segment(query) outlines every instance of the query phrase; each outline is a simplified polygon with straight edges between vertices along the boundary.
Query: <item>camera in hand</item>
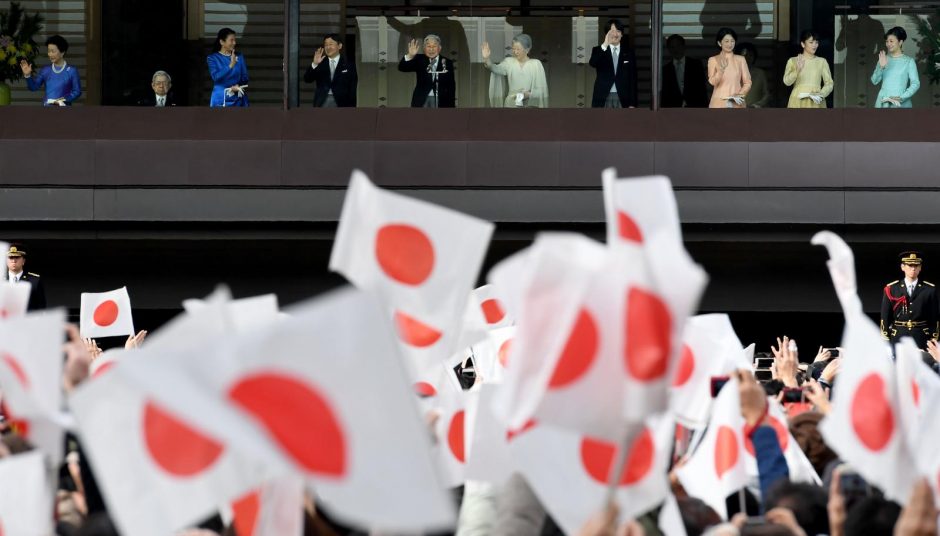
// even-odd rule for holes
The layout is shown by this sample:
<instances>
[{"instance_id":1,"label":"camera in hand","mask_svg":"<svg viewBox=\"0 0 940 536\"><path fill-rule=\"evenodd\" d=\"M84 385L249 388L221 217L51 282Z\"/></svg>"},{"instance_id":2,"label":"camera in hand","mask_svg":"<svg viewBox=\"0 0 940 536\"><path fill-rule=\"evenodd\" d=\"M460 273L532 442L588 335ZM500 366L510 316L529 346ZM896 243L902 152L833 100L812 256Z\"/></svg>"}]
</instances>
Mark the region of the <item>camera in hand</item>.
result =
<instances>
[{"instance_id":1,"label":"camera in hand","mask_svg":"<svg viewBox=\"0 0 940 536\"><path fill-rule=\"evenodd\" d=\"M805 397L804 393L806 389L801 387L799 388L784 388L782 392L783 392L782 402L786 404L787 403L799 403L804 401Z\"/></svg>"}]
</instances>

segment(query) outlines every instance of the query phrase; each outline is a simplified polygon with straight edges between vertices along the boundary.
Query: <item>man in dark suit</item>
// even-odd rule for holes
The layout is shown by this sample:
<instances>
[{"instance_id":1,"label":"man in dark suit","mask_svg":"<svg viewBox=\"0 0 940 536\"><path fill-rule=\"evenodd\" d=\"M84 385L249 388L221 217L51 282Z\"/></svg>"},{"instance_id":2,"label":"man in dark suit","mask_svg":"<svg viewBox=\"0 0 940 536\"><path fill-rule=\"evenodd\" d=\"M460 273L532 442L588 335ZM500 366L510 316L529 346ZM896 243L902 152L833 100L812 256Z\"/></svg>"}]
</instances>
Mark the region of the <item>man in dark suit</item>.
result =
<instances>
[{"instance_id":1,"label":"man in dark suit","mask_svg":"<svg viewBox=\"0 0 940 536\"><path fill-rule=\"evenodd\" d=\"M151 87L153 91L139 101L137 106L148 107L164 107L177 106L171 91L172 84L170 75L166 72L161 70L153 74Z\"/></svg>"},{"instance_id":2,"label":"man in dark suit","mask_svg":"<svg viewBox=\"0 0 940 536\"><path fill-rule=\"evenodd\" d=\"M342 38L338 34L332 33L325 36L322 47L317 49L311 65L307 69L303 79L307 83L317 82L313 103L314 107L356 107L358 79L356 68L354 62L348 61L341 53L343 46Z\"/></svg>"},{"instance_id":3,"label":"man in dark suit","mask_svg":"<svg viewBox=\"0 0 940 536\"><path fill-rule=\"evenodd\" d=\"M21 244L11 244L7 252L7 266L8 270L5 284L18 284L27 283L31 285L31 289L27 309L29 311L41 310L46 308L45 292L39 275L31 272L24 272L26 252Z\"/></svg>"},{"instance_id":4,"label":"man in dark suit","mask_svg":"<svg viewBox=\"0 0 940 536\"><path fill-rule=\"evenodd\" d=\"M399 61L398 70L402 72L416 72L416 85L412 97L411 107L446 108L455 108L456 87L453 61L440 55L441 47L441 39L436 35L430 34L424 38L424 54L418 54L418 41L413 39L408 46L408 53Z\"/></svg>"},{"instance_id":5,"label":"man in dark suit","mask_svg":"<svg viewBox=\"0 0 940 536\"><path fill-rule=\"evenodd\" d=\"M617 19L610 19L605 26L606 32L604 41L601 45L593 47L589 63L596 71L596 78L593 91L592 102L592 108L635 108L637 104L637 79L635 53L622 42L625 27L622 22Z\"/></svg>"},{"instance_id":6,"label":"man in dark suit","mask_svg":"<svg viewBox=\"0 0 940 536\"><path fill-rule=\"evenodd\" d=\"M672 60L663 65L662 76L661 107L708 107L707 87L707 79L705 69L701 61L685 56L685 39L679 35L672 35L667 39L666 48Z\"/></svg>"},{"instance_id":7,"label":"man in dark suit","mask_svg":"<svg viewBox=\"0 0 940 536\"><path fill-rule=\"evenodd\" d=\"M914 250L900 254L901 269L905 277L887 284L883 290L881 312L881 330L883 338L893 343L898 342L901 337L912 337L921 350L926 349L928 340L937 340L940 335L940 323L938 323L938 299L934 285L919 278L923 263L923 256Z\"/></svg>"}]
</instances>

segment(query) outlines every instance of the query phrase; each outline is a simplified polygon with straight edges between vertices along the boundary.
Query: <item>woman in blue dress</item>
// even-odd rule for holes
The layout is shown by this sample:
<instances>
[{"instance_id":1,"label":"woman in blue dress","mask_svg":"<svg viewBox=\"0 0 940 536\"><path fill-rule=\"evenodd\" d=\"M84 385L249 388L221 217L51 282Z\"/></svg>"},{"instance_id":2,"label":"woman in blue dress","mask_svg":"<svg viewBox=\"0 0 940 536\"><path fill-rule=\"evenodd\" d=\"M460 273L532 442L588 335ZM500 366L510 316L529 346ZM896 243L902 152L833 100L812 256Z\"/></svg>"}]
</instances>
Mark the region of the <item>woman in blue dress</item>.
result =
<instances>
[{"instance_id":1,"label":"woman in blue dress","mask_svg":"<svg viewBox=\"0 0 940 536\"><path fill-rule=\"evenodd\" d=\"M214 85L210 100L210 107L247 107L249 103L246 91L248 80L248 72L243 56L235 53L236 39L236 32L229 28L223 28L218 33L218 42L219 50L211 54L207 57L208 68Z\"/></svg>"},{"instance_id":2,"label":"woman in blue dress","mask_svg":"<svg viewBox=\"0 0 940 536\"><path fill-rule=\"evenodd\" d=\"M902 48L907 36L906 31L900 27L892 27L885 35L885 45L888 53L882 50L879 54L879 59L871 78L873 84L881 86L875 105L876 108L912 108L911 98L920 88L919 76L916 63L914 59L903 54Z\"/></svg>"},{"instance_id":3,"label":"woman in blue dress","mask_svg":"<svg viewBox=\"0 0 940 536\"><path fill-rule=\"evenodd\" d=\"M52 35L46 41L47 55L52 65L41 68L34 77L33 67L26 59L21 60L20 66L29 90L36 91L45 86L44 106L69 106L80 97L82 92L78 70L73 66L66 64L65 55L69 46L67 41L59 35Z\"/></svg>"}]
</instances>

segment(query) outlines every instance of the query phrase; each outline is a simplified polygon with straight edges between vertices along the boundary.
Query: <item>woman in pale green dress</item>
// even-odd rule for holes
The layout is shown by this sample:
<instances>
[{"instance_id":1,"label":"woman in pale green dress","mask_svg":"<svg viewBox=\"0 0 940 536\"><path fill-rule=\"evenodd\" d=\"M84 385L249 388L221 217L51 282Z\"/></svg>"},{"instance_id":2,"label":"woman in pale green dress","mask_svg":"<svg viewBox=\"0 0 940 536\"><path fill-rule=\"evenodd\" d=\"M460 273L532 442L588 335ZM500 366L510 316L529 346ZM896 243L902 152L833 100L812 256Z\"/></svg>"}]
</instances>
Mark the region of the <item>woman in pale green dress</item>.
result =
<instances>
[{"instance_id":1,"label":"woman in pale green dress","mask_svg":"<svg viewBox=\"0 0 940 536\"><path fill-rule=\"evenodd\" d=\"M875 108L912 108L911 98L920 88L919 76L916 63L914 59L903 54L903 43L907 37L906 31L900 27L893 27L885 35L885 43L887 51L880 51L879 59L871 78L872 83L876 85L882 84L875 104Z\"/></svg>"},{"instance_id":2,"label":"woman in pale green dress","mask_svg":"<svg viewBox=\"0 0 940 536\"><path fill-rule=\"evenodd\" d=\"M512 55L496 65L490 61L491 51L488 42L483 42L481 50L484 66L494 74L507 77L509 92L502 104L506 107L519 107L542 108L548 107L548 90L545 72L541 62L537 59L527 56L532 47L532 39L526 34L520 34L512 39Z\"/></svg>"}]
</instances>

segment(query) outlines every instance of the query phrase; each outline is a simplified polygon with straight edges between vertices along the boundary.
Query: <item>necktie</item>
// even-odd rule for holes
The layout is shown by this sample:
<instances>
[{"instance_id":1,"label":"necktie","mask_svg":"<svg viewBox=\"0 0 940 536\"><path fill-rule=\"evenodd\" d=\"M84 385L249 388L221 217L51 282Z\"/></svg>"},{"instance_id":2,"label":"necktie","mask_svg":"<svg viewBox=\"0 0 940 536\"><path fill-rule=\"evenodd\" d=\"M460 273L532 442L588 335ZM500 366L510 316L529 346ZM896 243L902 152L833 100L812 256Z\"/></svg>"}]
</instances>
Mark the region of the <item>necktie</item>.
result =
<instances>
[{"instance_id":1,"label":"necktie","mask_svg":"<svg viewBox=\"0 0 940 536\"><path fill-rule=\"evenodd\" d=\"M158 107L162 107L165 106L165 97L163 96L158 96L157 101L157 105Z\"/></svg>"},{"instance_id":2,"label":"necktie","mask_svg":"<svg viewBox=\"0 0 940 536\"><path fill-rule=\"evenodd\" d=\"M616 75L618 69L619 53L619 47L614 46L616 47L612 47L612 54L614 74Z\"/></svg>"},{"instance_id":3,"label":"necktie","mask_svg":"<svg viewBox=\"0 0 940 536\"><path fill-rule=\"evenodd\" d=\"M336 67L337 59L330 59L330 67L331 81L334 76Z\"/></svg>"},{"instance_id":4,"label":"necktie","mask_svg":"<svg viewBox=\"0 0 940 536\"><path fill-rule=\"evenodd\" d=\"M908 290L908 294L911 295L912 295L913 291L913 284L910 284L910 282L907 286Z\"/></svg>"}]
</instances>

